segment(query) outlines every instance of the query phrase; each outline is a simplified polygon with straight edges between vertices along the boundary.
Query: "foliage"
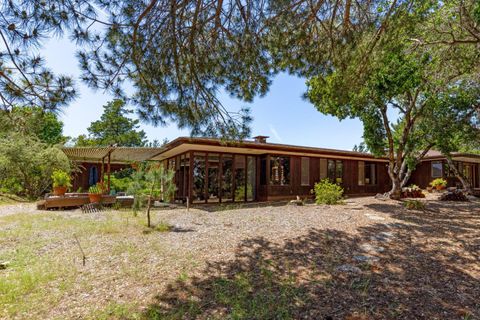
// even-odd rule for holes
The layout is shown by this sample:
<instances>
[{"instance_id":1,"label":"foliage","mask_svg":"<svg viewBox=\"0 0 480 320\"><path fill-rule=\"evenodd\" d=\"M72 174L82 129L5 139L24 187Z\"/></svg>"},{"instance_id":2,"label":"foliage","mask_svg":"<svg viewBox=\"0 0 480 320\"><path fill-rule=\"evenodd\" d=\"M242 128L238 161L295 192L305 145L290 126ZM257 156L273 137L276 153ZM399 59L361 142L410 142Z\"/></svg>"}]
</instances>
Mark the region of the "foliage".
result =
<instances>
[{"instance_id":1,"label":"foliage","mask_svg":"<svg viewBox=\"0 0 480 320\"><path fill-rule=\"evenodd\" d=\"M160 164L156 162L152 162L150 163L145 163L139 164L137 170L133 173L131 182L127 192L134 196L134 203L132 208L136 211L145 206L147 197L168 202L172 199L176 190L176 187L173 181L174 175L174 170L167 170Z\"/></svg>"},{"instance_id":2,"label":"foliage","mask_svg":"<svg viewBox=\"0 0 480 320\"><path fill-rule=\"evenodd\" d=\"M354 145L352 151L357 152L366 153L370 153L370 151L368 147L365 142L362 142L358 145Z\"/></svg>"},{"instance_id":3,"label":"foliage","mask_svg":"<svg viewBox=\"0 0 480 320\"><path fill-rule=\"evenodd\" d=\"M84 135L80 135L75 142L77 146L107 146L116 144L119 146L134 147L145 146L146 142L146 133L142 130L138 131L139 125L139 120L133 120L128 117L128 115L134 112L127 109L124 101L116 99L103 106L104 110L100 120L92 122L90 126L87 129L89 133L88 137Z\"/></svg>"},{"instance_id":4,"label":"foliage","mask_svg":"<svg viewBox=\"0 0 480 320\"><path fill-rule=\"evenodd\" d=\"M16 106L9 109L0 109L0 136L15 132L23 135L35 137L44 143L51 145L63 143L67 139L62 135L63 128L63 124L55 113L46 111L39 107L25 106Z\"/></svg>"},{"instance_id":5,"label":"foliage","mask_svg":"<svg viewBox=\"0 0 480 320\"><path fill-rule=\"evenodd\" d=\"M421 201L417 200L407 200L403 202L403 205L409 210L425 210L425 203Z\"/></svg>"},{"instance_id":6,"label":"foliage","mask_svg":"<svg viewBox=\"0 0 480 320\"><path fill-rule=\"evenodd\" d=\"M115 174L110 175L110 189L116 192L126 192L132 182L132 177L128 176L121 178L117 178ZM107 175L104 176L104 181L107 181Z\"/></svg>"},{"instance_id":7,"label":"foliage","mask_svg":"<svg viewBox=\"0 0 480 320\"><path fill-rule=\"evenodd\" d=\"M66 172L70 172L70 164L68 159L64 153L56 147L47 145L38 141L34 138L17 134L11 134L5 138L0 138L0 184L3 192L7 192L26 196L30 198L36 198L45 193L52 184L52 175L55 170L61 170Z\"/></svg>"},{"instance_id":8,"label":"foliage","mask_svg":"<svg viewBox=\"0 0 480 320\"><path fill-rule=\"evenodd\" d=\"M54 170L51 177L53 181L53 187L71 187L71 178L69 174L69 173L66 172L61 170Z\"/></svg>"},{"instance_id":9,"label":"foliage","mask_svg":"<svg viewBox=\"0 0 480 320\"><path fill-rule=\"evenodd\" d=\"M447 181L445 179L441 178L437 178L430 182L430 185L435 188L438 187L446 187L447 185Z\"/></svg>"},{"instance_id":10,"label":"foliage","mask_svg":"<svg viewBox=\"0 0 480 320\"><path fill-rule=\"evenodd\" d=\"M315 200L317 204L327 204L329 205L338 204L342 201L344 191L342 187L337 184L331 182L327 179L324 179L319 182L315 184L314 189L315 196Z\"/></svg>"},{"instance_id":11,"label":"foliage","mask_svg":"<svg viewBox=\"0 0 480 320\"><path fill-rule=\"evenodd\" d=\"M106 193L106 189L103 184L104 183L96 183L98 184L89 187L88 193L93 194L104 194Z\"/></svg>"},{"instance_id":12,"label":"foliage","mask_svg":"<svg viewBox=\"0 0 480 320\"><path fill-rule=\"evenodd\" d=\"M245 200L245 186L243 185L239 186L238 186L235 191L235 200L237 201L241 201ZM252 199L253 197L253 189L251 184L247 184L247 199Z\"/></svg>"}]
</instances>

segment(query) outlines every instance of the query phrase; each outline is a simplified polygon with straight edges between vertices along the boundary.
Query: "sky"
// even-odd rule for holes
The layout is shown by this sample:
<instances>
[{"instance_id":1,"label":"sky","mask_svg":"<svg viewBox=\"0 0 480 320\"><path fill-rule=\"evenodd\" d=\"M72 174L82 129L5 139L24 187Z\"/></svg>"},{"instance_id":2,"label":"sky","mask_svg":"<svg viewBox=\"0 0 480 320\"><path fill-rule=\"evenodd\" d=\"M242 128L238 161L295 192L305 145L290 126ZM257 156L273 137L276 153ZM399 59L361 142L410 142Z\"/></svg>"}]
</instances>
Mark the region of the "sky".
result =
<instances>
[{"instance_id":1,"label":"sky","mask_svg":"<svg viewBox=\"0 0 480 320\"><path fill-rule=\"evenodd\" d=\"M355 144L359 144L362 140L362 123L356 119L348 119L341 121L333 117L324 115L317 111L313 105L301 97L306 90L305 80L286 74L280 74L274 79L269 91L264 97L257 97L251 104L229 97L227 93L222 93L219 98L228 110L238 110L243 106L249 106L254 120L251 125L252 136L261 135L269 136L268 142L306 146L351 150ZM79 97L64 109L60 116L64 124L64 135L75 137L81 134L87 134L87 128L91 122L99 119L103 110L102 106L113 97L102 91L96 91L88 87L79 80L76 81ZM61 73L79 79L80 69L75 55L76 49L75 44L65 38L49 40L41 49L41 53L45 57L48 67L56 73ZM180 136L190 136L189 130L180 130L173 122L165 127L156 127L146 124L141 124L141 128L146 132L148 139L162 141L166 138L170 141Z\"/></svg>"}]
</instances>

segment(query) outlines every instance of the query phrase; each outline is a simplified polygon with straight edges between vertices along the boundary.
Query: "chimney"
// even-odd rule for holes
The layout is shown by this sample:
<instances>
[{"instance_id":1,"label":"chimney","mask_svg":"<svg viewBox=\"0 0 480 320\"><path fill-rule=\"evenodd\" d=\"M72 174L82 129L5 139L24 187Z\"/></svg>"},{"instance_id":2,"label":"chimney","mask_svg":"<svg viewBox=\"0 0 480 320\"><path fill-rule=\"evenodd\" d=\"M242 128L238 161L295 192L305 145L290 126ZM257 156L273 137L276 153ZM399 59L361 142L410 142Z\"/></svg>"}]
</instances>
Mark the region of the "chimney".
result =
<instances>
[{"instance_id":1,"label":"chimney","mask_svg":"<svg viewBox=\"0 0 480 320\"><path fill-rule=\"evenodd\" d=\"M256 143L267 143L267 138L269 138L269 136L260 136L262 135L254 137L253 138Z\"/></svg>"}]
</instances>

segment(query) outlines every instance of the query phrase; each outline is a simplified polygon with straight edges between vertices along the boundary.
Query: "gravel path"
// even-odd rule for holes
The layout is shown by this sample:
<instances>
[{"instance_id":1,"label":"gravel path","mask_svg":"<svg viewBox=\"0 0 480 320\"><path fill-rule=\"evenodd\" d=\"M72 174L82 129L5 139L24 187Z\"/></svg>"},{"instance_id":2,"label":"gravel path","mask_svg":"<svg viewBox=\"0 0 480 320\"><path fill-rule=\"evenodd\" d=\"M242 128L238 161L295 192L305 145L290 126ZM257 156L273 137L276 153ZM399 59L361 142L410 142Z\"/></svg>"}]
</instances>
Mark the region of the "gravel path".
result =
<instances>
[{"instance_id":1,"label":"gravel path","mask_svg":"<svg viewBox=\"0 0 480 320\"><path fill-rule=\"evenodd\" d=\"M18 203L14 204L0 205L0 217L21 213L28 213L37 214L42 212L37 210L36 209L36 204L34 203Z\"/></svg>"}]
</instances>

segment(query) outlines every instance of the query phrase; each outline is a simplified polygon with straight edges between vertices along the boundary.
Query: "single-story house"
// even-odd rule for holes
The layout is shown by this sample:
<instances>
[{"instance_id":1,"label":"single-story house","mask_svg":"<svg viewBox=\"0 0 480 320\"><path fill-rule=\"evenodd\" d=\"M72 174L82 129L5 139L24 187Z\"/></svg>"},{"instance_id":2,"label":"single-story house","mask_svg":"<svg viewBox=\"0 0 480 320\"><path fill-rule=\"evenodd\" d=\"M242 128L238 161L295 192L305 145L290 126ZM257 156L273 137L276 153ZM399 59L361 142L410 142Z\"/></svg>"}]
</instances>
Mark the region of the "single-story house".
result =
<instances>
[{"instance_id":1,"label":"single-story house","mask_svg":"<svg viewBox=\"0 0 480 320\"><path fill-rule=\"evenodd\" d=\"M326 178L341 184L347 195L369 195L387 192L391 185L387 170L387 159L377 158L370 154L359 152L268 143L266 136L258 136L252 141L244 141L232 142L219 139L180 137L160 148L137 148L117 147L95 148L63 148L70 159L80 164L81 172L74 177L73 190L81 187L84 191L91 185L100 180L104 173L123 169L138 161L161 161L169 168L175 170L176 200L186 201L187 197L190 203L210 203L246 201L267 201L310 196L315 183ZM445 160L439 153L429 152L412 175L410 182L425 188L436 177L446 177L450 186L455 186L459 183L451 174ZM454 154L454 161L467 177L475 188L479 188L480 168L480 156L472 154Z\"/></svg>"}]
</instances>

